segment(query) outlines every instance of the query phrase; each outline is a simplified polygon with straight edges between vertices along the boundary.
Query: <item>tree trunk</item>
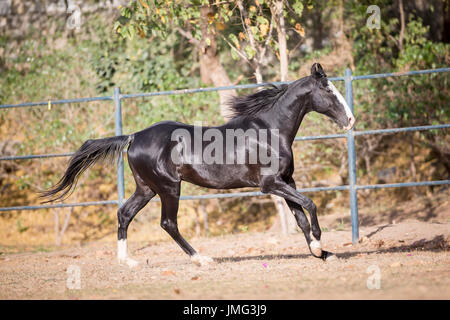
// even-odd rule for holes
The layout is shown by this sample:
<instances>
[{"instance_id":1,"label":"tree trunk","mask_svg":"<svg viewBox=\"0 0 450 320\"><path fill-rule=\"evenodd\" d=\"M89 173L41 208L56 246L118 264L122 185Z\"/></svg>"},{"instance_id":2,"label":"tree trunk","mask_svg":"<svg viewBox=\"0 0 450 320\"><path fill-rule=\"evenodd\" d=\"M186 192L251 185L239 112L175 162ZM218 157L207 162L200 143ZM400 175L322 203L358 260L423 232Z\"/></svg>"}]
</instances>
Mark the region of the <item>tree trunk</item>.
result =
<instances>
[{"instance_id":1,"label":"tree trunk","mask_svg":"<svg viewBox=\"0 0 450 320\"><path fill-rule=\"evenodd\" d=\"M217 48L216 36L217 32L212 31L213 26L208 23L208 16L214 13L211 7L205 6L200 9L201 17L201 24L202 40L200 43L200 68L202 81L206 83L213 83L214 86L231 86L232 84L219 59ZM228 106L228 102L231 97L236 96L236 90L223 90L218 91L220 99L220 111L222 116L227 122L231 117L231 111Z\"/></svg>"},{"instance_id":2,"label":"tree trunk","mask_svg":"<svg viewBox=\"0 0 450 320\"><path fill-rule=\"evenodd\" d=\"M62 243L63 238L69 224L70 219L73 209L74 208L69 208L67 212L66 213L64 221L62 226L60 229L60 215L59 217L60 212L64 212L64 210L62 209L56 209L54 213L54 217L55 225L54 229L55 233L55 245L59 247Z\"/></svg>"},{"instance_id":3,"label":"tree trunk","mask_svg":"<svg viewBox=\"0 0 450 320\"><path fill-rule=\"evenodd\" d=\"M249 41L249 44L254 51L255 55L253 59L255 72L254 73L257 83L262 83L263 79L261 67L263 65L262 61L264 58L265 52L265 48L261 48L257 43L251 30L246 25L246 20L249 20L248 13L244 6L243 1L237 1L236 3L240 11L241 17L241 21L243 29L247 36ZM257 90L261 90L261 87Z\"/></svg>"},{"instance_id":4,"label":"tree trunk","mask_svg":"<svg viewBox=\"0 0 450 320\"><path fill-rule=\"evenodd\" d=\"M195 210L195 235L196 237L200 237L201 233L200 224L199 214L197 210Z\"/></svg>"},{"instance_id":5,"label":"tree trunk","mask_svg":"<svg viewBox=\"0 0 450 320\"><path fill-rule=\"evenodd\" d=\"M263 81L262 71L260 66L258 63L255 68L255 72L254 73L256 80L257 83L262 83ZM264 87L259 87L258 90L262 90L263 88Z\"/></svg>"},{"instance_id":6,"label":"tree trunk","mask_svg":"<svg viewBox=\"0 0 450 320\"><path fill-rule=\"evenodd\" d=\"M324 33L324 24L322 20L322 16L323 8L322 6L315 6L312 10L312 30L310 31L313 38L313 49L315 50L319 50L323 49L323 47L322 42L325 37Z\"/></svg>"},{"instance_id":7,"label":"tree trunk","mask_svg":"<svg viewBox=\"0 0 450 320\"><path fill-rule=\"evenodd\" d=\"M280 81L288 81L288 61L287 44L286 35L285 22L283 14L284 5L282 0L277 0L275 3L275 7L271 10L275 15L275 26L276 24L279 51L280 63ZM283 234L289 234L297 232L297 224L295 219L289 207L284 199L280 197L272 195L271 197L274 202L278 212L280 218L280 222L281 228Z\"/></svg>"},{"instance_id":8,"label":"tree trunk","mask_svg":"<svg viewBox=\"0 0 450 320\"><path fill-rule=\"evenodd\" d=\"M405 19L403 5L403 0L399 0L399 4L400 20L401 27L398 42L398 47L401 55L403 52L403 43L405 28Z\"/></svg>"},{"instance_id":9,"label":"tree trunk","mask_svg":"<svg viewBox=\"0 0 450 320\"><path fill-rule=\"evenodd\" d=\"M278 0L275 5L276 7L276 26L278 37L278 41L280 60L280 73L281 81L288 81L288 61L287 46L286 35L285 22L283 14L283 0Z\"/></svg>"},{"instance_id":10,"label":"tree trunk","mask_svg":"<svg viewBox=\"0 0 450 320\"><path fill-rule=\"evenodd\" d=\"M442 38L442 42L446 43L450 43L450 1L443 1L443 6L442 4L443 12L443 25Z\"/></svg>"},{"instance_id":11,"label":"tree trunk","mask_svg":"<svg viewBox=\"0 0 450 320\"><path fill-rule=\"evenodd\" d=\"M204 224L205 237L208 237L209 235L208 217L207 212L204 201L201 201L201 208L203 216Z\"/></svg>"}]
</instances>

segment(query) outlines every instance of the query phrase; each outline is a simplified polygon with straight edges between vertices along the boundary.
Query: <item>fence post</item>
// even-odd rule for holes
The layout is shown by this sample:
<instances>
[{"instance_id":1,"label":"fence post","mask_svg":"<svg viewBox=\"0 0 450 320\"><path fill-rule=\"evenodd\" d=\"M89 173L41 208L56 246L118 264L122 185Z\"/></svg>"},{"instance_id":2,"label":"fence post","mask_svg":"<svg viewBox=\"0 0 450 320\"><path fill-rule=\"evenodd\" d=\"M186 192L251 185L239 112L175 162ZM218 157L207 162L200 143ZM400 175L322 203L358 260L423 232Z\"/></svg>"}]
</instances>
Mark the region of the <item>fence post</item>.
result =
<instances>
[{"instance_id":1,"label":"fence post","mask_svg":"<svg viewBox=\"0 0 450 320\"><path fill-rule=\"evenodd\" d=\"M114 90L115 114L115 135L118 136L122 135L122 117L121 102L120 87L116 87ZM121 153L119 159L117 173L117 177L118 199L118 203L119 209L123 203L124 195L124 174L123 157L123 153Z\"/></svg>"},{"instance_id":2,"label":"fence post","mask_svg":"<svg viewBox=\"0 0 450 320\"><path fill-rule=\"evenodd\" d=\"M355 147L354 130L352 129L347 132L348 158L349 180L350 204L351 214L352 236L352 240L353 244L357 243L359 236L359 231L358 212L357 201L356 178L356 156ZM352 72L348 67L345 71L345 90L346 100L352 112L353 112L353 95L352 76Z\"/></svg>"}]
</instances>

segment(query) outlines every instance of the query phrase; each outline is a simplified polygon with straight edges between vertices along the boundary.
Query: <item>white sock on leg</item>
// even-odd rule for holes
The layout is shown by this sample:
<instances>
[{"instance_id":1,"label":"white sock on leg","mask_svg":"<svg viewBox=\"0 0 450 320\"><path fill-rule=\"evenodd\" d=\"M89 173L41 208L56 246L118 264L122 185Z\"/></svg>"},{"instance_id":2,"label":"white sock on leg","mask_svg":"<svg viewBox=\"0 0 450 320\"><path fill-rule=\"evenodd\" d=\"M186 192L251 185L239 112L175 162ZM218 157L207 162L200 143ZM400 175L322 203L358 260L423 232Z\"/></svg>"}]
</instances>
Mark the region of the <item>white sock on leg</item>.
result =
<instances>
[{"instance_id":1,"label":"white sock on leg","mask_svg":"<svg viewBox=\"0 0 450 320\"><path fill-rule=\"evenodd\" d=\"M128 257L127 248L127 240L125 239L120 239L122 240L118 240L118 258L119 264L123 264L124 263L128 265L130 267L135 267L138 265L138 261L135 260Z\"/></svg>"}]
</instances>

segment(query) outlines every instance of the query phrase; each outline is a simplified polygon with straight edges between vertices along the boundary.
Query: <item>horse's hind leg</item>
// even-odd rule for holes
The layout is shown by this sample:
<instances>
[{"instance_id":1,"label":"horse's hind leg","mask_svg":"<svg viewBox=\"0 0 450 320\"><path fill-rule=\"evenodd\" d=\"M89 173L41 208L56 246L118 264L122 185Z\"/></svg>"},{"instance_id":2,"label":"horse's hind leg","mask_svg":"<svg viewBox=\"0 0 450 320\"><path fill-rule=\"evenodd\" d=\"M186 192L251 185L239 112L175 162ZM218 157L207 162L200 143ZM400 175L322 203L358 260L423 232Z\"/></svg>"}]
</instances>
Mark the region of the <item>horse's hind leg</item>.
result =
<instances>
[{"instance_id":1,"label":"horse's hind leg","mask_svg":"<svg viewBox=\"0 0 450 320\"><path fill-rule=\"evenodd\" d=\"M161 226L175 241L191 258L192 262L196 264L201 266L209 264L214 261L210 257L204 256L199 255L195 250L181 235L178 228L177 221L177 216L179 204L179 184L178 189L175 193L171 192L170 194L160 194L162 205Z\"/></svg>"},{"instance_id":2,"label":"horse's hind leg","mask_svg":"<svg viewBox=\"0 0 450 320\"><path fill-rule=\"evenodd\" d=\"M149 187L144 185L137 182L136 192L130 197L118 211L118 259L120 264L126 263L130 267L134 267L138 265L138 262L132 259L128 256L127 243L127 230L130 223L137 213L155 196L155 192L152 191Z\"/></svg>"}]
</instances>

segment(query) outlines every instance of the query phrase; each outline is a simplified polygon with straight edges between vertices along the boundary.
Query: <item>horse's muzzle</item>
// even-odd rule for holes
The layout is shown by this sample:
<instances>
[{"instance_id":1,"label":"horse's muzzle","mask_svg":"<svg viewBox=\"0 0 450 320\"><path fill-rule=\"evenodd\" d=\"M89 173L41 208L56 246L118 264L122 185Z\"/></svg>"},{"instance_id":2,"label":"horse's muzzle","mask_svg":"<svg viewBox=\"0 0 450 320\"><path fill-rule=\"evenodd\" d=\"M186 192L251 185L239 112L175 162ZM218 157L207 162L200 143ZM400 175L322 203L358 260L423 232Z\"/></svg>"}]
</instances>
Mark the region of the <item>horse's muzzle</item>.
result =
<instances>
[{"instance_id":1,"label":"horse's muzzle","mask_svg":"<svg viewBox=\"0 0 450 320\"><path fill-rule=\"evenodd\" d=\"M345 127L342 128L347 131L353 128L355 122L355 118L353 117L349 117L348 121L348 125Z\"/></svg>"}]
</instances>

